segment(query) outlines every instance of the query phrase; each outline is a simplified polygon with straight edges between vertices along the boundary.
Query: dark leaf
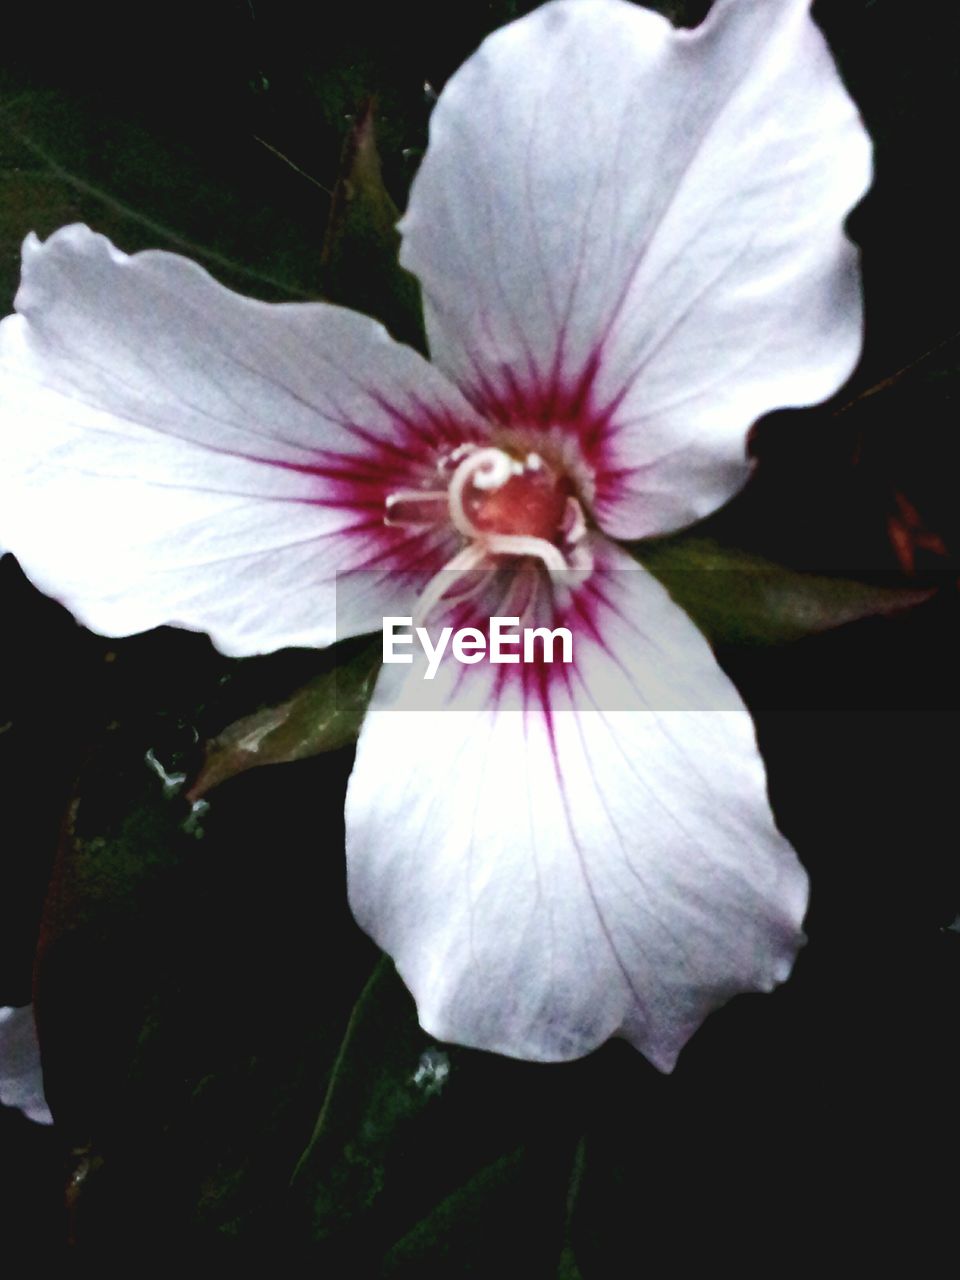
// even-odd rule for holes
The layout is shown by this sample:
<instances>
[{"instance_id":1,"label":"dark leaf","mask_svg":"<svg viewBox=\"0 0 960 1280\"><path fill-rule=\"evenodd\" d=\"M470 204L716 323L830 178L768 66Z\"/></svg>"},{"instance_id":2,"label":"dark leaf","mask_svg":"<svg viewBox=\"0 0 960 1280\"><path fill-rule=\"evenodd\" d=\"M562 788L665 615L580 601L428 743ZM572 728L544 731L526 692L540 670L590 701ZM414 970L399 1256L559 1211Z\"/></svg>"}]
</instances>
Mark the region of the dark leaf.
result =
<instances>
[{"instance_id":1,"label":"dark leaf","mask_svg":"<svg viewBox=\"0 0 960 1280\"><path fill-rule=\"evenodd\" d=\"M351 658L317 676L291 697L280 704L257 711L232 723L207 744L202 765L188 792L189 799L195 802L226 780L250 769L266 765L291 762L347 746L356 739L379 671L379 646L364 645Z\"/></svg>"},{"instance_id":2,"label":"dark leaf","mask_svg":"<svg viewBox=\"0 0 960 1280\"><path fill-rule=\"evenodd\" d=\"M509 1274L555 1277L563 1241L565 1199L579 1111L578 1089L591 1070L588 1064L543 1068L435 1043L418 1026L412 1001L388 960L382 961L356 1006L312 1141L297 1168L294 1185L321 1259L394 1277Z\"/></svg>"},{"instance_id":3,"label":"dark leaf","mask_svg":"<svg viewBox=\"0 0 960 1280\"><path fill-rule=\"evenodd\" d=\"M322 258L322 282L325 299L366 313L381 321L396 338L425 352L426 345L418 285L413 277L399 266L397 258L400 240L396 225L400 215L383 182L374 131L374 103L367 101L346 141L339 178L335 187Z\"/></svg>"},{"instance_id":4,"label":"dark leaf","mask_svg":"<svg viewBox=\"0 0 960 1280\"><path fill-rule=\"evenodd\" d=\"M703 538L682 536L635 545L634 554L665 586L713 643L772 644L787 642L861 619L908 609L931 598L935 589L892 584L894 575L875 575L872 583L799 571L750 553Z\"/></svg>"}]
</instances>

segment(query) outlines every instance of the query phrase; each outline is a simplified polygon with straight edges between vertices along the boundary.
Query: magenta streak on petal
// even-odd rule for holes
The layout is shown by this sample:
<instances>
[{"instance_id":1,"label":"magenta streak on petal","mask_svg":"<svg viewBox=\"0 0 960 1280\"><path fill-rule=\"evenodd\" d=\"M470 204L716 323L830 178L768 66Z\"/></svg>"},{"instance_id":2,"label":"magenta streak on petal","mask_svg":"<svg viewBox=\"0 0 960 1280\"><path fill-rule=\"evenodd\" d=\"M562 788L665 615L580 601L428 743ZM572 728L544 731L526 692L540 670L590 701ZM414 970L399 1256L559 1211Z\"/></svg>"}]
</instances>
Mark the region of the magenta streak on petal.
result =
<instances>
[{"instance_id":1,"label":"magenta streak on petal","mask_svg":"<svg viewBox=\"0 0 960 1280\"><path fill-rule=\"evenodd\" d=\"M455 445L468 441L479 442L482 438L481 432L472 424L466 424L443 409L435 409L427 404L413 391L407 394L409 402L424 418L426 422L436 428L436 432L450 444ZM408 424L410 420L406 415L400 415L398 409L394 408L390 411L404 424Z\"/></svg>"},{"instance_id":2,"label":"magenta streak on petal","mask_svg":"<svg viewBox=\"0 0 960 1280\"><path fill-rule=\"evenodd\" d=\"M396 571L407 571L422 576L424 571L435 572L440 567L433 563L434 555L428 560L423 553L436 553L446 557L446 551L437 542L437 528L421 529L413 533L377 525L376 538L380 545L376 553L367 560L367 567L391 568Z\"/></svg>"},{"instance_id":3,"label":"magenta streak on petal","mask_svg":"<svg viewBox=\"0 0 960 1280\"><path fill-rule=\"evenodd\" d=\"M410 487L409 476L398 477L395 466L391 460L352 457L340 458L323 450L316 458L331 458L329 465L319 461L307 463L294 463L279 459L257 458L258 462L329 481L334 485L338 484L373 487L389 491L397 486L401 478L406 481L406 487ZM405 458L406 468L410 468L411 458Z\"/></svg>"},{"instance_id":4,"label":"magenta streak on petal","mask_svg":"<svg viewBox=\"0 0 960 1280\"><path fill-rule=\"evenodd\" d=\"M371 393L371 401L389 415L394 424L415 442L415 447L424 448L437 448L444 436L444 432L431 431L428 423L422 426L375 393ZM355 425L354 432L368 444L394 454L400 457L404 457L404 449L402 445L387 441Z\"/></svg>"},{"instance_id":5,"label":"magenta streak on petal","mask_svg":"<svg viewBox=\"0 0 960 1280\"><path fill-rule=\"evenodd\" d=\"M511 689L520 689L524 716L542 714L552 747L556 751L554 721L556 688L565 688L571 707L576 705L574 679L583 680L577 669L577 639L592 641L609 652L604 644L600 614L604 607L613 608L595 583L597 575L604 575L603 568L596 570L590 580L574 590L571 601L561 608L545 573L528 567L519 571L537 573L537 597L528 617L521 616L520 628L530 625L568 626L574 635L574 657L573 670L560 660L546 664L538 647L536 661L493 665L488 658L475 665L464 665L457 671L452 693L453 699L470 679L482 679L492 682L491 710L503 705ZM517 571L515 562L506 561L499 572L506 576L506 585L495 589L493 585L478 597L451 604L441 623L452 628L475 627L489 640L491 616L517 616L517 610L509 598L512 573Z\"/></svg>"},{"instance_id":6,"label":"magenta streak on petal","mask_svg":"<svg viewBox=\"0 0 960 1280\"><path fill-rule=\"evenodd\" d=\"M498 403L499 395L485 369L483 364L469 348L466 352L473 369L473 375L472 384L464 388L464 393L470 401L479 412L497 418L497 414L491 412L491 407Z\"/></svg>"},{"instance_id":7,"label":"magenta streak on petal","mask_svg":"<svg viewBox=\"0 0 960 1280\"><path fill-rule=\"evenodd\" d=\"M519 380L514 370L501 364L496 371L501 385L498 389L491 380L489 367L481 374L477 361L473 362L479 373L473 386L467 393L470 400L484 416L504 429L521 429L529 432L562 430L576 440L585 464L595 471L602 472L604 443L610 429L612 408L597 405L593 390L603 353L598 348L575 377L567 377L558 372L559 365L547 379Z\"/></svg>"},{"instance_id":8,"label":"magenta streak on petal","mask_svg":"<svg viewBox=\"0 0 960 1280\"><path fill-rule=\"evenodd\" d=\"M388 499L401 492L433 492L444 483L438 473L438 465L460 444L482 439L481 423L460 420L443 405L433 406L417 396L404 391L404 409L380 393L364 387L370 403L372 422L383 424L376 428L354 420L357 408L349 416L334 404L335 419L361 446L357 452L342 453L330 447L312 447L305 441L300 447L308 459L297 461L260 456L251 460L311 478L315 483L307 499L316 506L362 516L365 521L350 528L352 549L344 548L344 571L358 568L359 533L365 534L368 547L361 564L399 571L440 570L453 553L450 536L442 536L449 526L449 514L444 504L438 503L432 525L411 537L411 530L386 523ZM384 416L394 430L384 432Z\"/></svg>"}]
</instances>

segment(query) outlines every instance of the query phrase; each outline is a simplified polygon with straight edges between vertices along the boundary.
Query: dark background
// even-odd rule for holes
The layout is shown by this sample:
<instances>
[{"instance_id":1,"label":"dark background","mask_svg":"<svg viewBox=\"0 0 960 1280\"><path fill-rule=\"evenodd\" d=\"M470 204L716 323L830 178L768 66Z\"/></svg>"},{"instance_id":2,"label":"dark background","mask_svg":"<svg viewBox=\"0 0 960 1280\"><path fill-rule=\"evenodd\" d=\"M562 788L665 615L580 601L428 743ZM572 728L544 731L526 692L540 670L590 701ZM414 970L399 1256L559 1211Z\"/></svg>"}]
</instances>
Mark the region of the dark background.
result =
<instances>
[{"instance_id":1,"label":"dark background","mask_svg":"<svg viewBox=\"0 0 960 1280\"><path fill-rule=\"evenodd\" d=\"M756 717L777 818L813 877L808 944L789 983L772 997L743 997L709 1019L667 1079L618 1042L578 1064L545 1068L429 1044L401 987L348 917L342 877L342 802L349 748L227 781L196 824L143 763L148 747L169 771L194 769L204 738L323 670L323 655L292 653L238 664L219 657L204 638L165 630L119 643L92 637L26 583L10 556L0 564L1 1003L25 1003L35 981L54 1131L0 1111L3 1240L47 1253L69 1239L82 1251L142 1262L164 1251L264 1249L330 1275L630 1276L665 1254L676 1271L709 1261L774 1268L804 1253L816 1265L861 1266L935 1244L954 1212L949 1160L955 1161L960 896L955 836L958 475L957 206L954 192L959 14L902 0L833 0L814 8L876 144L877 183L849 225L863 249L868 331L863 361L850 386L827 409L774 415L755 430L756 479L704 532L799 569L937 586L928 604L787 643L714 641ZM336 265L322 249L345 138L372 95L386 186L400 208L423 147L432 95L487 31L534 6L512 3L336 5L226 1L137 8L96 4L5 19L0 74L0 296L10 309L22 236L84 219L128 251L159 246L188 253L237 290L275 301L324 295L374 310L403 332L376 280L376 255ZM450 1069L442 1084L412 1083L423 1052ZM661 5L691 22L708 6Z\"/></svg>"}]
</instances>

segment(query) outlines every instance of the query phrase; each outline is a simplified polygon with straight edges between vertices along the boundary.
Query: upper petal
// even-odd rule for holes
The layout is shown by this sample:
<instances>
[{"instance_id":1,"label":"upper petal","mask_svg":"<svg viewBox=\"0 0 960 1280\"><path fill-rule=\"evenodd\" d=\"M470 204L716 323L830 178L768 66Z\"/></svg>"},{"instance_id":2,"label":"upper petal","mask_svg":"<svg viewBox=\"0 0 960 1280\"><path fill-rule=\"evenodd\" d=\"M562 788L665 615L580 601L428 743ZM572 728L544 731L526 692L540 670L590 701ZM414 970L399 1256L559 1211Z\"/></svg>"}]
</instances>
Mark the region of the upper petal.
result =
<instances>
[{"instance_id":1,"label":"upper petal","mask_svg":"<svg viewBox=\"0 0 960 1280\"><path fill-rule=\"evenodd\" d=\"M861 343L861 300L856 252L843 234L842 220L869 182L870 143L809 12L810 0L717 0L707 21L695 31L675 30L662 17L622 0L557 0L493 35L447 84L431 119L430 143L403 222L402 262L422 279L433 356L477 404L502 419L568 423L598 472L595 517L613 537L641 537L688 523L724 502L746 478L745 432L760 415L775 408L815 403L836 390L856 363Z\"/></svg>"},{"instance_id":2,"label":"upper petal","mask_svg":"<svg viewBox=\"0 0 960 1280\"><path fill-rule=\"evenodd\" d=\"M87 625L106 634L128 634L167 622L209 632L223 651L243 655L291 645L328 644L334 637L334 574L342 569L382 565L388 595L397 588L396 568L443 563L451 555L448 532L386 528L383 505L389 491L430 486L439 454L484 430L481 420L442 375L366 317L326 304L269 305L234 295L189 260L159 251L128 256L82 226L61 229L45 242L26 240L18 312L0 325L0 540L42 589L62 600ZM377 628L381 615L373 596L370 609L338 620L338 635Z\"/></svg>"},{"instance_id":3,"label":"upper petal","mask_svg":"<svg viewBox=\"0 0 960 1280\"><path fill-rule=\"evenodd\" d=\"M28 1005L20 1008L0 1007L0 1105L20 1108L29 1119L42 1124L51 1124L53 1120L44 1096L40 1054L32 1007Z\"/></svg>"},{"instance_id":4,"label":"upper petal","mask_svg":"<svg viewBox=\"0 0 960 1280\"><path fill-rule=\"evenodd\" d=\"M422 1025L438 1038L533 1060L561 1060L583 1055L616 1032L628 1038L656 1065L666 1071L705 1015L738 991L768 990L791 971L806 903L806 878L793 851L774 826L750 717L700 634L658 583L613 546L596 542L597 570L578 596L583 625L574 625L574 663L554 671L543 699L514 700L495 667L442 664L426 711L418 668L385 666L362 731L347 800L348 885L356 919L391 956L416 999Z\"/></svg>"}]
</instances>

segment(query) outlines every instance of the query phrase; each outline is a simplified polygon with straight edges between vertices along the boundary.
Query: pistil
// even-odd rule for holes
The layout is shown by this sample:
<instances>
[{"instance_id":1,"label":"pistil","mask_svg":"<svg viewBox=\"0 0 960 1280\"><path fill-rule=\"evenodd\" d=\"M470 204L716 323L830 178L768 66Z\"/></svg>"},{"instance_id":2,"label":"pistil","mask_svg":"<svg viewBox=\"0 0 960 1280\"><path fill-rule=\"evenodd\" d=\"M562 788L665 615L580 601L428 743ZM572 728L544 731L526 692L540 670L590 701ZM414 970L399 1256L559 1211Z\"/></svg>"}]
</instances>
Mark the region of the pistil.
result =
<instances>
[{"instance_id":1,"label":"pistil","mask_svg":"<svg viewBox=\"0 0 960 1280\"><path fill-rule=\"evenodd\" d=\"M494 446L463 445L438 464L439 474L450 476L446 489L401 490L386 499L385 522L391 525L431 526L447 519L467 543L428 583L420 599L418 612L421 623L443 600L463 602L480 589L489 575L481 575L472 591L456 594L459 578L484 568L494 570L501 557L539 561L550 574L589 571L592 559L584 542L587 530L582 508L568 482L533 451L521 458Z\"/></svg>"}]
</instances>

